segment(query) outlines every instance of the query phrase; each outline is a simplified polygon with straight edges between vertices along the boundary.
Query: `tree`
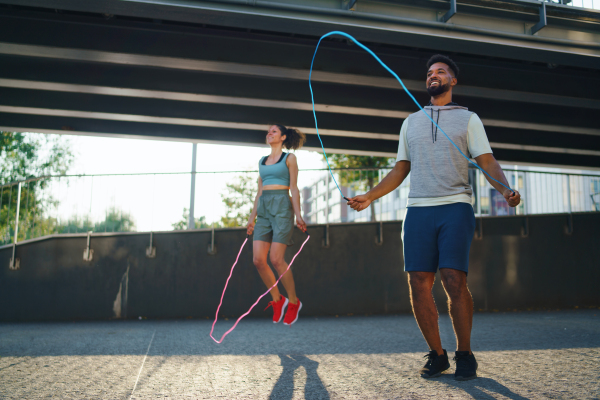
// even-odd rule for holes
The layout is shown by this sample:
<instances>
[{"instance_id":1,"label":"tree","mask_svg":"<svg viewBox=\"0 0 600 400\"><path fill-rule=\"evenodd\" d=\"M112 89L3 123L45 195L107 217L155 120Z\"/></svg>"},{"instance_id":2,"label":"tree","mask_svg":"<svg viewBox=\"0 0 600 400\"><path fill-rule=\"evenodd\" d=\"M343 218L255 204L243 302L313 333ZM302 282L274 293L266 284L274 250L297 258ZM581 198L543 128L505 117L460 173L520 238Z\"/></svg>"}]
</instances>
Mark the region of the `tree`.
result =
<instances>
[{"instance_id":1,"label":"tree","mask_svg":"<svg viewBox=\"0 0 600 400\"><path fill-rule=\"evenodd\" d=\"M135 222L131 215L120 210L119 211L116 207L112 207L107 210L105 221L95 224L93 231L96 232L131 232L136 231ZM59 233L65 233L64 231Z\"/></svg>"},{"instance_id":2,"label":"tree","mask_svg":"<svg viewBox=\"0 0 600 400\"><path fill-rule=\"evenodd\" d=\"M253 207L255 198L258 190L258 185L254 176L249 174L238 175L233 182L226 184L226 193L222 193L221 197L227 209L226 215L220 219L223 227L234 227L245 226Z\"/></svg>"},{"instance_id":3,"label":"tree","mask_svg":"<svg viewBox=\"0 0 600 400\"><path fill-rule=\"evenodd\" d=\"M83 233L91 231L96 231L94 225L91 220L87 216L80 220L76 215L75 217L69 218L66 223L62 224L56 226L55 230L59 233Z\"/></svg>"},{"instance_id":4,"label":"tree","mask_svg":"<svg viewBox=\"0 0 600 400\"><path fill-rule=\"evenodd\" d=\"M29 133L7 132L1 132L0 141L0 184L48 175L65 175L74 158L69 141L57 135L50 135Z\"/></svg>"},{"instance_id":5,"label":"tree","mask_svg":"<svg viewBox=\"0 0 600 400\"><path fill-rule=\"evenodd\" d=\"M353 186L358 188L356 189L371 190L379 181L379 169L389 167L394 158L383 157L361 156L342 154L332 154L328 156L329 163L333 169L361 169L361 171L338 171L339 183L344 186ZM373 202L371 205L371 221L376 221L376 215Z\"/></svg>"},{"instance_id":6,"label":"tree","mask_svg":"<svg viewBox=\"0 0 600 400\"><path fill-rule=\"evenodd\" d=\"M184 207L183 212L182 219L177 222L172 224L173 230L186 230L188 226L189 216L189 209ZM198 218L194 218L195 225L194 228L198 229L205 228L209 228L213 226L213 225L207 222L205 216L201 216ZM214 227L220 227L220 223L216 223Z\"/></svg>"},{"instance_id":7,"label":"tree","mask_svg":"<svg viewBox=\"0 0 600 400\"><path fill-rule=\"evenodd\" d=\"M7 132L0 132L0 185L5 185L0 190L0 237L3 242L9 242L14 235L17 199L18 185L6 185L10 183L47 175L65 175L74 158L69 141L57 135L49 135L29 133ZM43 211L57 204L56 200L48 196L43 196L42 192L48 184L48 178L22 184L21 193L21 206L19 214L19 240L52 233L56 227L56 221L51 218L45 217Z\"/></svg>"}]
</instances>

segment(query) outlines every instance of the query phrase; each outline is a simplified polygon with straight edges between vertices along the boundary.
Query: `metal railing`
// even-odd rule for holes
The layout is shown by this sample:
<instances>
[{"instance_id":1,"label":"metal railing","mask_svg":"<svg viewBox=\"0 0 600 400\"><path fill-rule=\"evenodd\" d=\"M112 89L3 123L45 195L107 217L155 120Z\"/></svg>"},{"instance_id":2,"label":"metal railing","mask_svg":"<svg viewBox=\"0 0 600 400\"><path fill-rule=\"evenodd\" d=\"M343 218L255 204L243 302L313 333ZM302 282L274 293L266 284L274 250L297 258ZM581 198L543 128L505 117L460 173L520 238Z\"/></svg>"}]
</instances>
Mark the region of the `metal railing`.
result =
<instances>
[{"instance_id":1,"label":"metal railing","mask_svg":"<svg viewBox=\"0 0 600 400\"><path fill-rule=\"evenodd\" d=\"M565 5L575 7L590 9L594 9L599 10L600 8L600 0L539 0L541 1L549 3Z\"/></svg>"},{"instance_id":2,"label":"metal railing","mask_svg":"<svg viewBox=\"0 0 600 400\"><path fill-rule=\"evenodd\" d=\"M600 175L524 170L505 168L504 172L511 187L519 191L522 197L522 203L516 208L509 208L502 195L492 187L481 172L476 169L469 169L469 182L473 188L472 203L477 216L499 216L600 211ZM306 222L315 223L382 221L399 220L403 219L410 189L410 174L401 186L386 196L372 203L371 207L359 213L349 208L341 197L329 174L322 172L322 176L309 187L303 190L303 210ZM391 169L336 170L336 180L341 183L341 188L346 198L365 192L369 187L369 177L375 184L387 174Z\"/></svg>"},{"instance_id":3,"label":"metal railing","mask_svg":"<svg viewBox=\"0 0 600 400\"><path fill-rule=\"evenodd\" d=\"M188 217L184 212L190 208L190 189L191 173L166 173L57 176L43 177L0 185L0 246L53 234L67 234L93 232L161 231L188 228ZM504 170L510 185L521 193L523 201L517 208L509 208L500 193L493 189L479 170L469 170L469 179L473 189L472 204L478 216L491 216L600 211L600 175L550 172L510 169ZM299 181L303 213L307 223L323 223L402 220L410 188L410 175L401 186L360 213L350 209L339 193L327 170L300 170ZM194 228L203 228L245 225L256 191L257 171L229 171L225 172L196 172ZM391 169L351 169L335 170L334 174L345 196L350 197L366 191L381 180Z\"/></svg>"}]
</instances>

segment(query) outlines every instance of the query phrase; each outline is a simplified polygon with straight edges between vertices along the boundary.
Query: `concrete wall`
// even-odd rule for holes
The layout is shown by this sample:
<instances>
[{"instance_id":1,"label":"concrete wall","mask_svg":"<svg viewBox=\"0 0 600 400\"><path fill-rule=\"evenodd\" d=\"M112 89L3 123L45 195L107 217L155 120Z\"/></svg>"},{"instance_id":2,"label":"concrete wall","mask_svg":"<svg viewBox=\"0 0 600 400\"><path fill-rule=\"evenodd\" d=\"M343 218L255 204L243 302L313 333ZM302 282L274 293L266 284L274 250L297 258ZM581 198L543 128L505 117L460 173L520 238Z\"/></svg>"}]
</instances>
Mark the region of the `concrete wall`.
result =
<instances>
[{"instance_id":1,"label":"concrete wall","mask_svg":"<svg viewBox=\"0 0 600 400\"><path fill-rule=\"evenodd\" d=\"M13 321L130 318L141 316L150 318L213 317L228 273L245 236L244 229L222 229L215 232L217 255L209 255L207 251L212 232L204 230L155 233L156 258L147 258L145 252L149 239L149 233L92 235L93 261L83 261L86 235L57 237L20 244L16 249L21 266L19 270L8 270L11 247L0 248L0 321ZM473 240L470 264L469 285L474 297L476 309L494 310L566 307L600 305L600 213L572 214L572 234L565 233L569 217L565 215L528 216L528 236L521 236L526 217L483 218L482 238ZM322 246L326 227L309 226L310 239L293 266L298 295L304 304L302 315L327 315L400 313L411 312L401 246L401 222L385 222L383 226L383 244L376 243L379 224L372 223L331 225L329 229L330 247ZM265 289L252 263L252 240L249 240L231 279L222 308L223 316L237 316L246 311ZM304 239L304 234L296 230L294 234L295 244L289 248L285 258L289 261ZM445 310L445 296L438 280L434 291L440 311ZM269 316L263 310L269 300L268 296L252 311L251 316Z\"/></svg>"}]
</instances>

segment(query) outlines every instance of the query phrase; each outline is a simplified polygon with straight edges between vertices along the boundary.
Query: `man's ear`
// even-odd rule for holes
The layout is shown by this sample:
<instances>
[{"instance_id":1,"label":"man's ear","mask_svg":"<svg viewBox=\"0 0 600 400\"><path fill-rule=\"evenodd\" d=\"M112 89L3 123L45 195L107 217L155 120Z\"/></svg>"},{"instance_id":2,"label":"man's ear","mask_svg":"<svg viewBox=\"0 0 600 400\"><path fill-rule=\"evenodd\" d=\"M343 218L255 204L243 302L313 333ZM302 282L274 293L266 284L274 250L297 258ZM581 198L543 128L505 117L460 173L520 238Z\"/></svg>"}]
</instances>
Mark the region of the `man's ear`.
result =
<instances>
[{"instance_id":1,"label":"man's ear","mask_svg":"<svg viewBox=\"0 0 600 400\"><path fill-rule=\"evenodd\" d=\"M450 83L451 87L452 87L456 86L458 82L457 78L453 77Z\"/></svg>"}]
</instances>

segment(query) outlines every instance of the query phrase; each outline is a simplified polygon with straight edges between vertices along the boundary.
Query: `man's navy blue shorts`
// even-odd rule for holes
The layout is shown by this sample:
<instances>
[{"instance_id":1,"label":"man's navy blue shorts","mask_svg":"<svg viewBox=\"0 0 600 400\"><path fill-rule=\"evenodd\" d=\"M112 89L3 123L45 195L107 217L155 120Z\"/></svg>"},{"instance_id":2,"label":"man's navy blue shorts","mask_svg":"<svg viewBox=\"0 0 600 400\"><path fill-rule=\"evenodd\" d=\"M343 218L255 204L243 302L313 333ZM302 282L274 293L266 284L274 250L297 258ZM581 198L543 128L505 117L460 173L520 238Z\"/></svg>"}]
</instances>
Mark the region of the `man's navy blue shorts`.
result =
<instances>
[{"instance_id":1,"label":"man's navy blue shorts","mask_svg":"<svg viewBox=\"0 0 600 400\"><path fill-rule=\"evenodd\" d=\"M418 207L408 207L406 216L403 225L402 236L405 267L405 271L409 272L413 271L436 272L438 268L449 268L463 271L468 274L469 255L470 247L475 228L475 218L472 206L467 203L454 203L440 206Z\"/></svg>"}]
</instances>

